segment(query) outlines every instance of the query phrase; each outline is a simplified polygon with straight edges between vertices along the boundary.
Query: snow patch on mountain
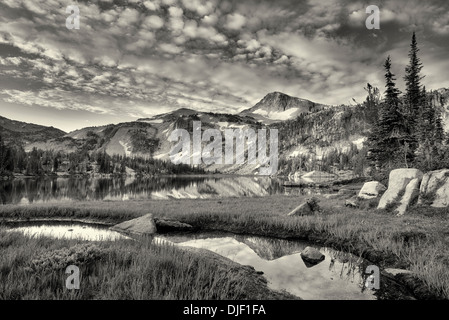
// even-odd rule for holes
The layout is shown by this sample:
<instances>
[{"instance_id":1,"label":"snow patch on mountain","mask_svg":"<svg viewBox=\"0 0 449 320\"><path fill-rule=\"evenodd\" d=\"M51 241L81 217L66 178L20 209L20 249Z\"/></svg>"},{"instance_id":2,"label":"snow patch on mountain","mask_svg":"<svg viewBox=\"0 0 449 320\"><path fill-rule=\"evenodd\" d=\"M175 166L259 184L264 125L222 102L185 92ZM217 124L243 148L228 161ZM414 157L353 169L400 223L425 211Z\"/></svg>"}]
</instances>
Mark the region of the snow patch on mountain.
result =
<instances>
[{"instance_id":1,"label":"snow patch on mountain","mask_svg":"<svg viewBox=\"0 0 449 320\"><path fill-rule=\"evenodd\" d=\"M259 110L254 111L255 114L258 114L263 116L272 120L276 120L283 121L288 120L293 118L296 112L297 113L300 109L298 108L291 108L293 109L286 110L282 112L278 111L269 111L261 109Z\"/></svg>"},{"instance_id":2,"label":"snow patch on mountain","mask_svg":"<svg viewBox=\"0 0 449 320\"><path fill-rule=\"evenodd\" d=\"M123 147L125 155L128 156L130 156L132 152L131 149L132 151L132 146L129 144L120 140L119 139L119 144Z\"/></svg>"},{"instance_id":3,"label":"snow patch on mountain","mask_svg":"<svg viewBox=\"0 0 449 320\"><path fill-rule=\"evenodd\" d=\"M162 119L149 119L147 120L142 120L139 122L143 122L153 124L160 124L164 122L164 120Z\"/></svg>"}]
</instances>

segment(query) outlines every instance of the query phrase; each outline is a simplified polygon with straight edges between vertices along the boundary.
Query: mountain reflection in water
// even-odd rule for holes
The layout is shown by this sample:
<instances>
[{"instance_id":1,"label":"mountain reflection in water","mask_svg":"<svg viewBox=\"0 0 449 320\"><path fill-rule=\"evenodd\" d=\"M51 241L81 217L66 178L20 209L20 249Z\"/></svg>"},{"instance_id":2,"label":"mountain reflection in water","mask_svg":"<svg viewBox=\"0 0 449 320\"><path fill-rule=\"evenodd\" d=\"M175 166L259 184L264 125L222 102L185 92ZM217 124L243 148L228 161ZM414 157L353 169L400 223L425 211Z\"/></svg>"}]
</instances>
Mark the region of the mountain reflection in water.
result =
<instances>
[{"instance_id":1,"label":"mountain reflection in water","mask_svg":"<svg viewBox=\"0 0 449 320\"><path fill-rule=\"evenodd\" d=\"M364 271L367 265L366 261L356 256L324 247L317 247L325 256L325 260L311 267L306 266L300 255L301 251L311 245L305 242L285 240L262 237L238 235L224 235L202 234L197 236L189 234L190 235L165 236L161 238L182 246L186 246L206 249L228 258L240 264L253 266L257 271L262 271L267 280L270 287L275 290L284 290L303 299L310 300L320 299L327 300L372 300L376 299L374 292L369 289L364 288Z\"/></svg>"},{"instance_id":2,"label":"mountain reflection in water","mask_svg":"<svg viewBox=\"0 0 449 320\"><path fill-rule=\"evenodd\" d=\"M152 199L197 199L239 197L258 197L276 194L303 194L329 193L327 189L303 188L287 188L283 186L283 179L264 177L236 176L232 177L228 176L215 177L207 176L194 176L190 177L166 177L144 178L127 177L119 178L31 178L0 181L0 204L56 203L61 202L99 200L129 200Z\"/></svg>"}]
</instances>

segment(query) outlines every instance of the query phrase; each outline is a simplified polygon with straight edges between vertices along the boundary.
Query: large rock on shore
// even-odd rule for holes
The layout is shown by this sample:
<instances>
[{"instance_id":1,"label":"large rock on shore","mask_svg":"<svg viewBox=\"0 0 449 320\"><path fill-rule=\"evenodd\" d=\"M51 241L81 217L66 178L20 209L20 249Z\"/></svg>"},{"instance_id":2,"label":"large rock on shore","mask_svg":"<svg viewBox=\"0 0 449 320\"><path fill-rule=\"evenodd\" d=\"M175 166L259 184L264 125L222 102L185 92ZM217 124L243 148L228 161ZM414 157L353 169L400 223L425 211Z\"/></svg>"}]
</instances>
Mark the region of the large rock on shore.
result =
<instances>
[{"instance_id":1,"label":"large rock on shore","mask_svg":"<svg viewBox=\"0 0 449 320\"><path fill-rule=\"evenodd\" d=\"M157 231L159 233L171 232L182 231L189 231L193 230L193 226L192 225L173 220L161 219L155 218L154 221L156 225Z\"/></svg>"},{"instance_id":2,"label":"large rock on shore","mask_svg":"<svg viewBox=\"0 0 449 320\"><path fill-rule=\"evenodd\" d=\"M418 203L421 204L428 204L434 207L449 207L449 169L444 169L442 170L434 171L426 173L423 178L421 183L420 192Z\"/></svg>"},{"instance_id":3,"label":"large rock on shore","mask_svg":"<svg viewBox=\"0 0 449 320\"><path fill-rule=\"evenodd\" d=\"M390 171L389 182L387 191L383 195L380 200L377 209L385 209L391 205L396 206L395 210L398 215L403 215L409 206L419 195L419 187L424 174L419 169L398 169Z\"/></svg>"},{"instance_id":4,"label":"large rock on shore","mask_svg":"<svg viewBox=\"0 0 449 320\"><path fill-rule=\"evenodd\" d=\"M310 206L307 202L305 202L297 207L289 213L288 212L288 216L297 216L312 215L313 213L313 212Z\"/></svg>"},{"instance_id":5,"label":"large rock on shore","mask_svg":"<svg viewBox=\"0 0 449 320\"><path fill-rule=\"evenodd\" d=\"M325 256L318 250L312 247L307 246L300 254L307 267L310 267L315 265L319 263L325 259Z\"/></svg>"},{"instance_id":6,"label":"large rock on shore","mask_svg":"<svg viewBox=\"0 0 449 320\"><path fill-rule=\"evenodd\" d=\"M138 218L123 222L119 224L115 225L110 228L111 230L123 233L129 235L139 235L137 236L146 235L154 235L157 231L156 225L152 214L150 213Z\"/></svg>"},{"instance_id":7,"label":"large rock on shore","mask_svg":"<svg viewBox=\"0 0 449 320\"><path fill-rule=\"evenodd\" d=\"M379 182L375 181L370 181L372 182L366 182L363 186L358 195L359 198L368 200L369 199L373 199L378 197L380 193L386 190L387 189L384 185Z\"/></svg>"},{"instance_id":8,"label":"large rock on shore","mask_svg":"<svg viewBox=\"0 0 449 320\"><path fill-rule=\"evenodd\" d=\"M315 198L311 198L306 200L307 201L297 207L289 213L288 212L288 216L298 216L311 215L315 213L320 211L320 208L318 204L318 200Z\"/></svg>"}]
</instances>

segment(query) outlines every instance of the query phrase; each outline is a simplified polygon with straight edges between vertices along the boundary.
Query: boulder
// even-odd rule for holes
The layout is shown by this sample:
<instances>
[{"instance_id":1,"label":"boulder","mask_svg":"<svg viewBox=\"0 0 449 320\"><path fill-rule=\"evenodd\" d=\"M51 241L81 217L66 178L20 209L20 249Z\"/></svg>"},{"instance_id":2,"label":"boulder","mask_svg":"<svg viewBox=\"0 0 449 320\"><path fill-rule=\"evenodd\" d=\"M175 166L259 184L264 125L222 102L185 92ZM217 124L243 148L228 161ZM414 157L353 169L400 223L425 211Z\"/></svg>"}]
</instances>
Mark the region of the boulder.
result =
<instances>
[{"instance_id":1,"label":"boulder","mask_svg":"<svg viewBox=\"0 0 449 320\"><path fill-rule=\"evenodd\" d=\"M449 169L444 169L442 170L434 171L426 173L423 178L421 184L420 189L420 193L418 203L421 204L428 204L434 207L449 207Z\"/></svg>"},{"instance_id":2,"label":"boulder","mask_svg":"<svg viewBox=\"0 0 449 320\"><path fill-rule=\"evenodd\" d=\"M391 205L396 206L397 215L403 215L408 207L419 195L419 187L424 174L419 169L397 169L390 171L388 188L381 198L378 205L377 209L385 209Z\"/></svg>"},{"instance_id":3,"label":"boulder","mask_svg":"<svg viewBox=\"0 0 449 320\"><path fill-rule=\"evenodd\" d=\"M364 199L368 200L369 199L373 199L378 197L380 193L386 190L385 186L379 182L375 181L370 181L372 182L366 182L363 186L358 195L358 197Z\"/></svg>"},{"instance_id":4,"label":"boulder","mask_svg":"<svg viewBox=\"0 0 449 320\"><path fill-rule=\"evenodd\" d=\"M306 247L300 254L307 267L309 267L315 265L319 263L325 259L325 256L318 250L312 247Z\"/></svg>"},{"instance_id":5,"label":"boulder","mask_svg":"<svg viewBox=\"0 0 449 320\"><path fill-rule=\"evenodd\" d=\"M297 207L289 213L288 212L288 216L297 216L312 215L313 213L313 212L309 204L310 203L305 202Z\"/></svg>"},{"instance_id":6,"label":"boulder","mask_svg":"<svg viewBox=\"0 0 449 320\"><path fill-rule=\"evenodd\" d=\"M359 205L357 197L353 196L355 197L353 197L349 199L345 200L345 205L346 207L357 208L359 207Z\"/></svg>"},{"instance_id":7,"label":"boulder","mask_svg":"<svg viewBox=\"0 0 449 320\"><path fill-rule=\"evenodd\" d=\"M185 231L189 231L193 229L192 225L173 220L159 219L155 218L154 220L156 225L157 230L159 233L164 232Z\"/></svg>"},{"instance_id":8,"label":"boulder","mask_svg":"<svg viewBox=\"0 0 449 320\"><path fill-rule=\"evenodd\" d=\"M152 214L150 213L138 218L123 222L119 224L115 225L110 228L111 230L123 233L129 235L154 235L157 231L156 225Z\"/></svg>"},{"instance_id":9,"label":"boulder","mask_svg":"<svg viewBox=\"0 0 449 320\"><path fill-rule=\"evenodd\" d=\"M311 198L306 200L306 202L300 205L293 210L287 215L290 216L297 216L310 215L320 211L320 208L318 204L318 200L315 198Z\"/></svg>"},{"instance_id":10,"label":"boulder","mask_svg":"<svg viewBox=\"0 0 449 320\"><path fill-rule=\"evenodd\" d=\"M403 195L399 205L396 210L397 214L399 215L403 215L406 211L410 203L414 200L418 198L421 179L415 178L408 183L406 187L404 195Z\"/></svg>"},{"instance_id":11,"label":"boulder","mask_svg":"<svg viewBox=\"0 0 449 320\"><path fill-rule=\"evenodd\" d=\"M401 269L391 268L387 268L382 272L393 277L400 274L413 274L413 272L409 270Z\"/></svg>"},{"instance_id":12,"label":"boulder","mask_svg":"<svg viewBox=\"0 0 449 320\"><path fill-rule=\"evenodd\" d=\"M397 281L402 282L401 279L404 279L404 275L406 277L414 276L416 274L412 272L413 271L403 269L387 268L381 271L381 277L384 277L394 281Z\"/></svg>"}]
</instances>

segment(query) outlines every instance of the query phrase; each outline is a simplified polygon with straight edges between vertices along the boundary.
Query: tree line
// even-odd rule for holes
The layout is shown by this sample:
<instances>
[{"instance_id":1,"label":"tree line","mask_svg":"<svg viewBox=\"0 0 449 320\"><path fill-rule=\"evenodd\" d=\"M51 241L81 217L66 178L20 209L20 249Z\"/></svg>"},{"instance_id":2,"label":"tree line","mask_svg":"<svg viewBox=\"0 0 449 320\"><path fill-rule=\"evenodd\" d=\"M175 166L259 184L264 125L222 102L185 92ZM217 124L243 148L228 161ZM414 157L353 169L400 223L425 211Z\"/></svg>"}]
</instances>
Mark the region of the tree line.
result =
<instances>
[{"instance_id":1,"label":"tree line","mask_svg":"<svg viewBox=\"0 0 449 320\"><path fill-rule=\"evenodd\" d=\"M397 88L395 75L392 71L392 61L390 56L387 57L383 66L385 73L385 88L384 99L375 101L373 94L369 92L367 102L373 110L375 120L367 142L368 149L367 158L375 169L376 174L384 175L394 168L407 167L414 167L426 171L441 169L449 166L449 142L443 128L441 108L442 100L440 105L434 101L434 93L428 92L422 82L424 77L421 72L423 65L418 55L419 50L415 33L413 33L408 56L409 62L405 69L405 92L403 93Z\"/></svg>"},{"instance_id":2,"label":"tree line","mask_svg":"<svg viewBox=\"0 0 449 320\"><path fill-rule=\"evenodd\" d=\"M285 153L295 149L300 145L309 150L301 155L287 157L279 159L279 174L286 174L299 171L321 170L331 172L335 170L353 170L356 175L363 175L371 171L373 176L379 175L379 180L384 180L392 169L404 167L412 167L420 169L425 172L449 167L449 135L444 132L442 117L442 112L446 97L438 91L427 91L422 82L424 78L422 71L423 65L419 57L419 51L416 34L413 33L408 55L409 62L405 69L405 93L401 92L396 85L396 77L392 70L392 60L389 55L383 64L385 84L385 91L383 95L379 89L369 84L364 88L367 92L366 100L353 106L343 105L325 109L315 113L305 113L292 120L272 125L279 129L279 143L280 151ZM368 137L361 148L354 145L348 147L338 146L341 141L350 141L356 134ZM314 153L316 146L328 150L318 158Z\"/></svg>"},{"instance_id":3,"label":"tree line","mask_svg":"<svg viewBox=\"0 0 449 320\"><path fill-rule=\"evenodd\" d=\"M206 172L201 168L182 164L176 165L171 162L157 159L140 157L132 157L120 155L115 155L111 156L104 151L96 151L90 152L85 148L76 152L68 153L60 151L44 150L33 148L30 152L25 152L24 148L19 144L6 144L0 134L0 176L8 176L16 174L20 174L33 176L46 175L56 175L57 173L74 174L89 174L93 173L106 174L126 174L128 170L132 170L139 175L174 174L203 174Z\"/></svg>"}]
</instances>

